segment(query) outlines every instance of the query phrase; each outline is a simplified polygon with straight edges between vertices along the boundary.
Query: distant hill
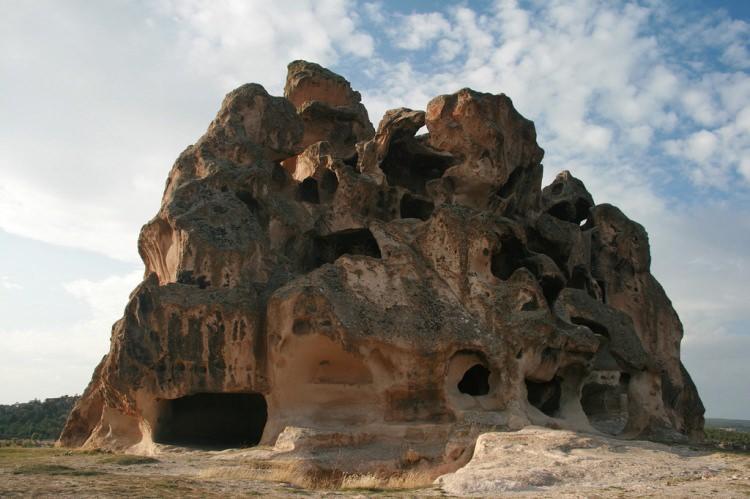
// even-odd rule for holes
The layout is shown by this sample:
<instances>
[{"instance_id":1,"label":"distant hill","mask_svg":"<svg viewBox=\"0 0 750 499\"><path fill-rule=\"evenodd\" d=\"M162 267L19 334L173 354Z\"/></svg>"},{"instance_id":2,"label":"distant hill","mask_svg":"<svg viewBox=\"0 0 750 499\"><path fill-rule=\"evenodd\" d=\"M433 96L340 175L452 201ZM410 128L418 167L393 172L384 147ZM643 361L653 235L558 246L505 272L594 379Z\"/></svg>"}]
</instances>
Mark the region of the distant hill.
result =
<instances>
[{"instance_id":1,"label":"distant hill","mask_svg":"<svg viewBox=\"0 0 750 499\"><path fill-rule=\"evenodd\" d=\"M79 397L75 396L63 396L55 398L49 398L42 401L36 399L26 403L19 403L8 405L0 405L0 439L10 439L15 438L45 440L53 440L57 439L73 406Z\"/></svg>"}]
</instances>

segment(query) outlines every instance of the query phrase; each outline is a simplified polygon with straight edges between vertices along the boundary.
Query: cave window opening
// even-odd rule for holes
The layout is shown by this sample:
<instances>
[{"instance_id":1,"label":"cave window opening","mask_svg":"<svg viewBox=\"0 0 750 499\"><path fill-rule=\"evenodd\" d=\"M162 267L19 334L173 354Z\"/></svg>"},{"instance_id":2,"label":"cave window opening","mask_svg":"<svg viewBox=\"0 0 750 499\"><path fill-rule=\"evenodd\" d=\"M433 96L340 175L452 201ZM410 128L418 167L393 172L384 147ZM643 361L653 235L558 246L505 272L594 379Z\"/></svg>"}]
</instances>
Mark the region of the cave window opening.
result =
<instances>
[{"instance_id":1,"label":"cave window opening","mask_svg":"<svg viewBox=\"0 0 750 499\"><path fill-rule=\"evenodd\" d=\"M560 408L561 388L560 377L554 377L551 381L545 382L535 382L530 380L526 380L527 396L529 403L548 416L555 417Z\"/></svg>"},{"instance_id":2,"label":"cave window opening","mask_svg":"<svg viewBox=\"0 0 750 499\"><path fill-rule=\"evenodd\" d=\"M548 214L558 219L565 221L571 222L571 215L569 211L569 204L566 202L561 202L554 205L546 211Z\"/></svg>"},{"instance_id":3,"label":"cave window opening","mask_svg":"<svg viewBox=\"0 0 750 499\"><path fill-rule=\"evenodd\" d=\"M455 161L452 156L429 149L412 138L404 140L398 140L391 143L387 155L380 164L380 168L385 174L389 185L403 187L414 193L426 195L426 182L442 177L445 172Z\"/></svg>"},{"instance_id":4,"label":"cave window opening","mask_svg":"<svg viewBox=\"0 0 750 499\"><path fill-rule=\"evenodd\" d=\"M509 176L504 184L497 189L495 193L498 197L505 199L512 195L523 176L523 168L517 167Z\"/></svg>"},{"instance_id":5,"label":"cave window opening","mask_svg":"<svg viewBox=\"0 0 750 499\"><path fill-rule=\"evenodd\" d=\"M591 425L596 429L604 433L616 435L622 432L627 424L628 414L628 392L629 375L625 373L606 373L600 373L597 378L584 385L581 392L581 406Z\"/></svg>"},{"instance_id":6,"label":"cave window opening","mask_svg":"<svg viewBox=\"0 0 750 499\"><path fill-rule=\"evenodd\" d=\"M216 448L230 448L256 445L260 442L267 419L267 404L263 395L256 393L199 393L179 398L162 401L162 408L154 438L154 442L167 444Z\"/></svg>"},{"instance_id":7,"label":"cave window opening","mask_svg":"<svg viewBox=\"0 0 750 499\"><path fill-rule=\"evenodd\" d=\"M487 395L490 389L489 382L490 370L481 364L476 364L465 372L462 378L458 383L457 387L460 392L472 396L478 396Z\"/></svg>"},{"instance_id":8,"label":"cave window opening","mask_svg":"<svg viewBox=\"0 0 750 499\"><path fill-rule=\"evenodd\" d=\"M549 307L551 308L557 298L564 287L564 282L558 278L545 276L539 281L541 286L546 300Z\"/></svg>"},{"instance_id":9,"label":"cave window opening","mask_svg":"<svg viewBox=\"0 0 750 499\"><path fill-rule=\"evenodd\" d=\"M576 216L577 220L582 227L587 220L591 206L588 201L579 198L575 204Z\"/></svg>"},{"instance_id":10,"label":"cave window opening","mask_svg":"<svg viewBox=\"0 0 750 499\"><path fill-rule=\"evenodd\" d=\"M195 276L192 270L180 270L177 274L177 282L181 284L193 285L197 285L200 289L204 289L208 288L211 284L209 280L203 275L199 275Z\"/></svg>"},{"instance_id":11,"label":"cave window opening","mask_svg":"<svg viewBox=\"0 0 750 499\"><path fill-rule=\"evenodd\" d=\"M508 280L514 271L523 266L522 261L526 256L526 252L520 240L511 234L507 234L501 237L499 249L495 250L492 255L491 266L491 273L502 280Z\"/></svg>"},{"instance_id":12,"label":"cave window opening","mask_svg":"<svg viewBox=\"0 0 750 499\"><path fill-rule=\"evenodd\" d=\"M434 209L434 203L407 193L402 196L400 203L400 218L414 218L422 220L425 220L429 219Z\"/></svg>"},{"instance_id":13,"label":"cave window opening","mask_svg":"<svg viewBox=\"0 0 750 499\"><path fill-rule=\"evenodd\" d=\"M256 219L263 226L267 225L267 218L261 205L249 191L241 190L236 192L236 197L246 206L252 217Z\"/></svg>"},{"instance_id":14,"label":"cave window opening","mask_svg":"<svg viewBox=\"0 0 750 499\"><path fill-rule=\"evenodd\" d=\"M298 189L298 199L301 201L313 204L320 204L320 199L318 189L318 181L311 177L308 177L299 184Z\"/></svg>"},{"instance_id":15,"label":"cave window opening","mask_svg":"<svg viewBox=\"0 0 750 499\"><path fill-rule=\"evenodd\" d=\"M577 266L573 268L571 279L567 282L567 287L587 291L588 287L589 279L588 272L585 267Z\"/></svg>"},{"instance_id":16,"label":"cave window opening","mask_svg":"<svg viewBox=\"0 0 750 499\"><path fill-rule=\"evenodd\" d=\"M344 254L369 256L375 258L381 258L381 252L377 241L374 237L369 229L362 228L340 231L324 236L318 236L313 238L313 246L311 255L307 266L309 270L319 267L327 263L332 263Z\"/></svg>"},{"instance_id":17,"label":"cave window opening","mask_svg":"<svg viewBox=\"0 0 750 499\"><path fill-rule=\"evenodd\" d=\"M609 333L607 329L602 325L588 319L581 317L571 317L571 322L577 325L581 325L589 328L593 333L609 338Z\"/></svg>"},{"instance_id":18,"label":"cave window opening","mask_svg":"<svg viewBox=\"0 0 750 499\"><path fill-rule=\"evenodd\" d=\"M325 199L329 199L333 196L336 191L338 187L338 179L334 172L327 170L321 175L320 188L320 193Z\"/></svg>"},{"instance_id":19,"label":"cave window opening","mask_svg":"<svg viewBox=\"0 0 750 499\"><path fill-rule=\"evenodd\" d=\"M355 152L354 154L342 160L344 164L350 166L356 170L357 165L358 161L358 154Z\"/></svg>"},{"instance_id":20,"label":"cave window opening","mask_svg":"<svg viewBox=\"0 0 750 499\"><path fill-rule=\"evenodd\" d=\"M287 184L289 180L289 173L278 163L273 166L271 177L271 182L275 189L283 189Z\"/></svg>"}]
</instances>

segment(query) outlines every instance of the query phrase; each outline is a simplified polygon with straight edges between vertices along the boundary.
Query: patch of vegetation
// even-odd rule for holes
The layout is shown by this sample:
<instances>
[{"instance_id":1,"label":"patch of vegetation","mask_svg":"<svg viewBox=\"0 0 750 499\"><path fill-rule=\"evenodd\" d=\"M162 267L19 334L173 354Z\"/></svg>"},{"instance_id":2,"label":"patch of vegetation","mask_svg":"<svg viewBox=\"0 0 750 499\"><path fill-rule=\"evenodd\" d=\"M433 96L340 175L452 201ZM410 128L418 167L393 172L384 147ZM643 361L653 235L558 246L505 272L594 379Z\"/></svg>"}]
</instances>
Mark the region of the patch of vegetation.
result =
<instances>
[{"instance_id":1,"label":"patch of vegetation","mask_svg":"<svg viewBox=\"0 0 750 499\"><path fill-rule=\"evenodd\" d=\"M145 456L125 455L112 455L105 458L100 462L110 464L114 464L124 466L139 465L159 463L159 460L154 458Z\"/></svg>"},{"instance_id":2,"label":"patch of vegetation","mask_svg":"<svg viewBox=\"0 0 750 499\"><path fill-rule=\"evenodd\" d=\"M745 452L750 451L750 433L739 431L708 427L704 429L706 437L706 443L713 446L726 450L742 451Z\"/></svg>"},{"instance_id":3,"label":"patch of vegetation","mask_svg":"<svg viewBox=\"0 0 750 499\"><path fill-rule=\"evenodd\" d=\"M78 398L77 396L64 396L56 398L48 398L43 401L35 400L25 403L19 403L8 405L0 405L0 440L19 439L28 439L32 441L45 440L57 440L68 416Z\"/></svg>"},{"instance_id":4,"label":"patch of vegetation","mask_svg":"<svg viewBox=\"0 0 750 499\"><path fill-rule=\"evenodd\" d=\"M7 462L16 463L24 461L46 459L63 456L70 451L49 447L0 447L0 465Z\"/></svg>"},{"instance_id":5,"label":"patch of vegetation","mask_svg":"<svg viewBox=\"0 0 750 499\"><path fill-rule=\"evenodd\" d=\"M100 475L101 472L90 470L83 470L57 464L43 463L32 463L30 464L22 465L16 468L12 472L13 474L32 475L61 475L84 476L91 476Z\"/></svg>"}]
</instances>

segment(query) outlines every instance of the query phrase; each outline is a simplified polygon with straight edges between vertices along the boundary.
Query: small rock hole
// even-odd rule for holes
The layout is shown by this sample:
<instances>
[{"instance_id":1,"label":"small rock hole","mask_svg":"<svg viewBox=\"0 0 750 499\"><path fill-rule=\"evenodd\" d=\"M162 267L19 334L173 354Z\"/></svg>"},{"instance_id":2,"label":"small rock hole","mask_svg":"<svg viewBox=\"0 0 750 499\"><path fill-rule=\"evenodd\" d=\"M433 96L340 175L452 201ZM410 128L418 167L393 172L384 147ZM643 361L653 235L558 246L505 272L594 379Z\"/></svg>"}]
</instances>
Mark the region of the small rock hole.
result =
<instances>
[{"instance_id":1,"label":"small rock hole","mask_svg":"<svg viewBox=\"0 0 750 499\"><path fill-rule=\"evenodd\" d=\"M490 371L484 366L480 364L476 364L467 370L459 382L457 386L460 392L466 394L473 396L478 396L487 395L489 392L489 381Z\"/></svg>"}]
</instances>

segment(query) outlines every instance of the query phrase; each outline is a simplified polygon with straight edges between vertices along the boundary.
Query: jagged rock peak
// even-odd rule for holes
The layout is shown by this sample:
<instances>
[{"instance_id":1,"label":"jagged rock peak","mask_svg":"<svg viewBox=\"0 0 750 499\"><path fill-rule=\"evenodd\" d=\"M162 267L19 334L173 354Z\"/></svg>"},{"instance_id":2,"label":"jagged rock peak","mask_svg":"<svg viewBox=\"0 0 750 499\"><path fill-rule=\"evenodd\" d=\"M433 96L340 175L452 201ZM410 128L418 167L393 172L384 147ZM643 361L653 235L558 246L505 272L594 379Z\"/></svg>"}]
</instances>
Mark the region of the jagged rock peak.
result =
<instances>
[{"instance_id":1,"label":"jagged rock peak","mask_svg":"<svg viewBox=\"0 0 750 499\"><path fill-rule=\"evenodd\" d=\"M430 100L425 111L399 108L388 111L374 131L359 95L344 78L311 62L291 62L284 97L272 97L259 85L247 84L228 94L205 135L181 154L170 171L160 210L142 229L138 247L146 269L143 282L133 291L123 317L113 327L110 349L72 413L60 438L63 445L159 453L162 443L244 445L260 442L313 459L331 446L376 457L380 467L397 469L417 463L456 468L468 459L478 433L487 428L517 429L530 424L627 436L666 439L701 437L704 407L678 353L683 327L663 289L651 274L647 231L612 205L596 204L582 182L564 171L542 190L542 158L533 123L519 114L508 97L465 89ZM429 133L416 135L424 124Z\"/></svg>"}]
</instances>

